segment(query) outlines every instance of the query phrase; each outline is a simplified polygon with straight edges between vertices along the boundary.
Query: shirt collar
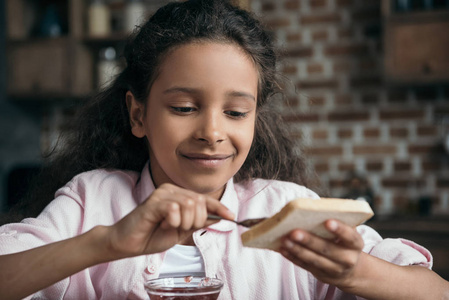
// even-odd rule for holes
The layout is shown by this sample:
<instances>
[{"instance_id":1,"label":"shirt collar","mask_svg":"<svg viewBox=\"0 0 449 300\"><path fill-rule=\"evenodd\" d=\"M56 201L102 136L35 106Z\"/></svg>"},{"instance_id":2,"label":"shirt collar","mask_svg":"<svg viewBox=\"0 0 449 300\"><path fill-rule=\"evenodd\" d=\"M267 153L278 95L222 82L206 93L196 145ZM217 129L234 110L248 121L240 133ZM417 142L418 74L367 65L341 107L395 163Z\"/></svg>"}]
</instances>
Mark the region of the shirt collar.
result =
<instances>
[{"instance_id":1,"label":"shirt collar","mask_svg":"<svg viewBox=\"0 0 449 300\"><path fill-rule=\"evenodd\" d=\"M224 192L220 201L224 205L231 211L233 212L236 217L238 216L239 206L238 196L235 190L234 186L233 177L227 183ZM219 231L230 231L235 229L237 225L235 223L227 221L221 221L208 227L211 229Z\"/></svg>"},{"instance_id":2,"label":"shirt collar","mask_svg":"<svg viewBox=\"0 0 449 300\"><path fill-rule=\"evenodd\" d=\"M137 191L138 203L140 204L142 203L154 192L155 188L149 169L149 162L147 162L142 170L139 183L137 185Z\"/></svg>"}]
</instances>

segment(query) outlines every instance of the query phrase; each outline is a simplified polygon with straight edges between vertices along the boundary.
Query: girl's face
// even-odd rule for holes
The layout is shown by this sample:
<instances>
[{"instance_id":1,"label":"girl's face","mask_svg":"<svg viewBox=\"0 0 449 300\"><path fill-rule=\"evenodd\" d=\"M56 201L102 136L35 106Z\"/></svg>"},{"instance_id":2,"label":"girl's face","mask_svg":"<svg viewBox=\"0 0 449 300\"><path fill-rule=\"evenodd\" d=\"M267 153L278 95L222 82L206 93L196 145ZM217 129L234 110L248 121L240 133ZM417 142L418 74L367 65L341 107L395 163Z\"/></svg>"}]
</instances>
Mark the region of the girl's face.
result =
<instances>
[{"instance_id":1,"label":"girl's face","mask_svg":"<svg viewBox=\"0 0 449 300\"><path fill-rule=\"evenodd\" d=\"M255 123L258 80L258 72L253 62L241 49L234 45L209 42L186 44L171 51L162 62L158 76L152 85L146 107L135 100L129 91L127 95L127 101L130 113L133 134L138 137L147 137L150 148L150 161L152 176L156 187L168 182L200 193L209 194L217 198L221 197L226 182L239 171L247 156L253 140Z\"/></svg>"}]
</instances>

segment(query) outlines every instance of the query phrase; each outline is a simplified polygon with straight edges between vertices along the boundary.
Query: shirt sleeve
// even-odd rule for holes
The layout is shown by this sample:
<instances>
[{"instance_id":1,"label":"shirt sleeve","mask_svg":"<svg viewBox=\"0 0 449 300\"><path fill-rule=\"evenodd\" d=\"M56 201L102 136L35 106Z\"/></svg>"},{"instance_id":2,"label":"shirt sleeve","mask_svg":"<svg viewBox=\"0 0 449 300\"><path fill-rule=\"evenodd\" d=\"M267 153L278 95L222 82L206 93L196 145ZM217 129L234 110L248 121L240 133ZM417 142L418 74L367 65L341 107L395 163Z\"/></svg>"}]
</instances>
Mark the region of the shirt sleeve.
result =
<instances>
[{"instance_id":1,"label":"shirt sleeve","mask_svg":"<svg viewBox=\"0 0 449 300\"><path fill-rule=\"evenodd\" d=\"M77 194L73 192L69 186L66 186L59 190L57 196L42 212L38 217L25 219L18 223L7 224L0 227L0 255L20 252L72 237L78 234L82 225L83 208ZM25 298L26 299L61 299L65 293L70 282L70 278L66 278L49 287Z\"/></svg>"},{"instance_id":2,"label":"shirt sleeve","mask_svg":"<svg viewBox=\"0 0 449 300\"><path fill-rule=\"evenodd\" d=\"M23 251L68 238L78 235L82 226L81 222L84 210L79 200L79 196L71 190L68 185L58 191L58 195L42 212L38 217L25 219L18 223L7 224L0 227L0 254L5 254Z\"/></svg>"},{"instance_id":3,"label":"shirt sleeve","mask_svg":"<svg viewBox=\"0 0 449 300\"><path fill-rule=\"evenodd\" d=\"M390 238L384 239L373 229L370 227L365 225L357 226L357 230L362 237L365 243L363 251L369 254L394 264L403 266L412 265L419 265L431 269L433 263L433 259L431 253L423 247L409 240L399 238L395 239ZM335 287L329 286L326 296L330 299L348 299L364 300L366 299L355 295L347 294Z\"/></svg>"},{"instance_id":4,"label":"shirt sleeve","mask_svg":"<svg viewBox=\"0 0 449 300\"><path fill-rule=\"evenodd\" d=\"M425 248L411 241L405 239L397 238L394 239L390 238L383 239L375 230L370 227L365 225L362 225L357 227L358 232L362 235L365 245L363 251L369 254L387 261L397 265L405 266L408 265L419 265L431 269L433 264L433 259L431 253Z\"/></svg>"}]
</instances>

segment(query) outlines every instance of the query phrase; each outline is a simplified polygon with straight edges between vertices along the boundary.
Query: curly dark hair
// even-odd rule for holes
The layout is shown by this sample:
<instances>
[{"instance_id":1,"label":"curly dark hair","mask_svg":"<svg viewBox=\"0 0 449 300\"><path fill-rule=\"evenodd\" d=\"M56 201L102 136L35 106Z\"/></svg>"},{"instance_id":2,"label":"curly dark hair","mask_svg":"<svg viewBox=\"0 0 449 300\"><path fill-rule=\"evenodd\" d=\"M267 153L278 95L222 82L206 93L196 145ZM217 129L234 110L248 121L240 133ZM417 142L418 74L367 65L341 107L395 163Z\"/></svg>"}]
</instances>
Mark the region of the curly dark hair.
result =
<instances>
[{"instance_id":1,"label":"curly dark hair","mask_svg":"<svg viewBox=\"0 0 449 300\"><path fill-rule=\"evenodd\" d=\"M140 172L150 157L146 140L136 138L131 132L130 122L125 97L126 91L131 91L138 101L145 103L161 62L166 54L175 47L197 41L205 41L237 44L254 61L259 73L259 79L255 136L250 152L244 164L233 179L238 182L259 178L285 180L307 185L305 162L277 112L272 105L275 99L281 99L281 91L276 70L277 56L271 35L250 12L240 9L228 1L222 0L189 0L191 1L169 3L161 8L130 37L123 53L127 63L126 67L108 87L90 100L82 109L70 130L63 137L60 149L56 149L49 158L47 166L43 170L38 186L28 197L27 206L33 215L39 213L46 204L54 198L54 192L77 174L97 168L132 170Z\"/></svg>"}]
</instances>

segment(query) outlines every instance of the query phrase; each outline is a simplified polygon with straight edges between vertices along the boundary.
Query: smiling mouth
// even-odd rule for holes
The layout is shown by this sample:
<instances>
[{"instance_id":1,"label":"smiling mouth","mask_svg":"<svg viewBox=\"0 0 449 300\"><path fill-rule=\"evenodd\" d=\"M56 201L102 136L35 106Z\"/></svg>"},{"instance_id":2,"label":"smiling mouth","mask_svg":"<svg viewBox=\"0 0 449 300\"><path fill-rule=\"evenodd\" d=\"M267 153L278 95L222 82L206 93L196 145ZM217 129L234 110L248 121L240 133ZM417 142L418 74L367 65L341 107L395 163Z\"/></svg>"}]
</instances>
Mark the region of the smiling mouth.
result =
<instances>
[{"instance_id":1,"label":"smiling mouth","mask_svg":"<svg viewBox=\"0 0 449 300\"><path fill-rule=\"evenodd\" d=\"M229 159L233 157L233 155L222 155L224 154L216 155L194 154L184 154L183 157L194 163L199 166L211 168L220 166L224 163Z\"/></svg>"}]
</instances>

